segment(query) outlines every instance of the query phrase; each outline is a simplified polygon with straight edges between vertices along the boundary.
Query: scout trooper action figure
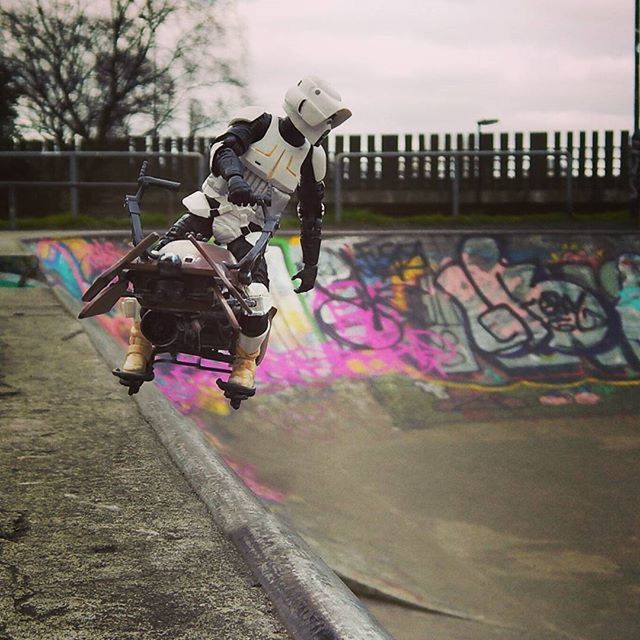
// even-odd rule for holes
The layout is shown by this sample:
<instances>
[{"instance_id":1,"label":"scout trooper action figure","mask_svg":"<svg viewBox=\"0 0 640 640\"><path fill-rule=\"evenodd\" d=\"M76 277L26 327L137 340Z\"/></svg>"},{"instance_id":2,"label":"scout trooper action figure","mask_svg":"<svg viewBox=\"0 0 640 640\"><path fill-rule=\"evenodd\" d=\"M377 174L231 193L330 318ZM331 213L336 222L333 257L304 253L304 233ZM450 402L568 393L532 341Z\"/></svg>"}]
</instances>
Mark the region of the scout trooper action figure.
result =
<instances>
[{"instance_id":1,"label":"scout trooper action figure","mask_svg":"<svg viewBox=\"0 0 640 640\"><path fill-rule=\"evenodd\" d=\"M329 132L351 116L351 111L344 107L340 95L328 84L316 76L309 76L287 91L284 100L285 119L273 116L256 107L247 107L231 119L227 131L216 138L210 149L210 173L200 189L182 200L188 212L179 219L158 242L158 248L191 232L226 246L239 261L253 247L246 236L262 229L265 221L261 209L255 206L257 197L270 196L272 210L282 211L293 193L297 191L303 268L291 278L300 280L296 293L306 292L314 287L321 241L326 153L320 145ZM253 392L256 361L262 344L269 331L269 312L272 307L266 263L263 257L252 270L252 283L247 286L247 293L258 301L251 314L240 317L241 331L236 344L232 369L228 384L239 389ZM123 372L142 373L148 370L153 346L141 333L139 322L135 322L131 330L126 360L122 368Z\"/></svg>"}]
</instances>

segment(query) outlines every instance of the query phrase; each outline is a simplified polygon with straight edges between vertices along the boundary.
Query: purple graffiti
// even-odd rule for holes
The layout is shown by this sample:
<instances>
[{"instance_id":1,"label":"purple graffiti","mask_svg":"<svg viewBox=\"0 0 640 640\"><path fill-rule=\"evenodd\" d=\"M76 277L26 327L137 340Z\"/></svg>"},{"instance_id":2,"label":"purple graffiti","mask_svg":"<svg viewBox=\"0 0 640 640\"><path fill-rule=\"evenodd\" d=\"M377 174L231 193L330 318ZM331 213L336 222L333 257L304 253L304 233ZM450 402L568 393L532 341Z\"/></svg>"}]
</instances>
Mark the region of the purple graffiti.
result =
<instances>
[{"instance_id":1,"label":"purple graffiti","mask_svg":"<svg viewBox=\"0 0 640 640\"><path fill-rule=\"evenodd\" d=\"M589 374L632 378L640 368L638 256L635 252L614 253L597 249L598 264L619 286L601 287L590 258L591 248L566 264L550 249L529 250L519 261L492 237L462 238L457 253L451 254L451 242L426 238L390 242L326 240L318 287L304 296L292 295L286 272L300 259L297 243L280 238L272 249L278 272L273 300L282 311L276 317L268 355L258 369L257 380L264 392L311 385L326 385L340 379L362 379L395 374L418 380L446 379L491 386L525 379L538 381L546 369L553 378L574 380ZM41 241L36 250L51 279L78 298L94 278L128 250L124 241L72 239L64 241ZM212 385L216 374L162 365L158 367L157 383L181 410L202 405L212 412L223 412L221 396ZM97 318L105 330L125 345L130 323L116 311Z\"/></svg>"},{"instance_id":2,"label":"purple graffiti","mask_svg":"<svg viewBox=\"0 0 640 640\"><path fill-rule=\"evenodd\" d=\"M459 259L446 265L437 277L437 285L460 304L465 314L470 335L478 350L503 357L518 357L532 353L547 354L560 353L564 354L599 353L612 348L614 334L619 334L619 322L611 303L606 297L580 283L572 281L567 277L551 276L532 263L512 264L505 258L492 238L472 238L463 243L459 252Z\"/></svg>"}]
</instances>

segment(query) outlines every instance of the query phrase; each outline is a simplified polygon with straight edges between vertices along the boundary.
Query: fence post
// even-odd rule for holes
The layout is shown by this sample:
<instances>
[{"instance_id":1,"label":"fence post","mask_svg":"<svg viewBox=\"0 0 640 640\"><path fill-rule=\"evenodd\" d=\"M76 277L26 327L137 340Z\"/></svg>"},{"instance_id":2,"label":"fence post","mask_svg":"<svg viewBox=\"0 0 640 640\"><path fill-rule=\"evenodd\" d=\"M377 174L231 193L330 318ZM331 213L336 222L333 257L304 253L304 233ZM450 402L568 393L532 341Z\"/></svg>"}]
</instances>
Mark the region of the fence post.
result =
<instances>
[{"instance_id":1,"label":"fence post","mask_svg":"<svg viewBox=\"0 0 640 640\"><path fill-rule=\"evenodd\" d=\"M16 190L14 186L10 186L8 191L9 207L9 230L16 230L17 226L17 205Z\"/></svg>"},{"instance_id":2,"label":"fence post","mask_svg":"<svg viewBox=\"0 0 640 640\"><path fill-rule=\"evenodd\" d=\"M499 164L500 168L499 177L499 181L500 188L506 188L509 183L508 181L509 177L509 157L506 153L499 156ZM499 137L499 150L503 152L509 151L509 133L501 133Z\"/></svg>"},{"instance_id":3,"label":"fence post","mask_svg":"<svg viewBox=\"0 0 640 640\"><path fill-rule=\"evenodd\" d=\"M567 209L568 217L571 219L573 215L573 159L571 151L569 151L565 154L566 158L567 167L566 174L567 178L566 183L566 187Z\"/></svg>"},{"instance_id":4,"label":"fence post","mask_svg":"<svg viewBox=\"0 0 640 640\"><path fill-rule=\"evenodd\" d=\"M578 177L581 181L581 184L584 184L586 176L586 131L579 131L579 140L578 163Z\"/></svg>"},{"instance_id":5,"label":"fence post","mask_svg":"<svg viewBox=\"0 0 640 640\"><path fill-rule=\"evenodd\" d=\"M361 158L357 157L355 162L350 163L348 175L349 179L349 184L351 188L359 188L362 182L361 175ZM362 151L361 136L357 135L353 135L349 137L349 149L350 153L358 153Z\"/></svg>"},{"instance_id":6,"label":"fence post","mask_svg":"<svg viewBox=\"0 0 640 640\"><path fill-rule=\"evenodd\" d=\"M453 163L452 197L452 216L456 219L459 215L459 191L460 183L459 170L460 156L455 152L452 157Z\"/></svg>"},{"instance_id":7,"label":"fence post","mask_svg":"<svg viewBox=\"0 0 640 640\"><path fill-rule=\"evenodd\" d=\"M604 165L605 175L604 177L607 188L612 185L614 177L613 165L614 161L614 148L613 131L607 130L605 133Z\"/></svg>"},{"instance_id":8,"label":"fence post","mask_svg":"<svg viewBox=\"0 0 640 640\"><path fill-rule=\"evenodd\" d=\"M563 154L559 153L553 156L553 173L552 184L559 187L562 185L562 181L561 162ZM562 149L561 138L561 132L554 132L554 139L553 148L556 152Z\"/></svg>"},{"instance_id":9,"label":"fence post","mask_svg":"<svg viewBox=\"0 0 640 640\"><path fill-rule=\"evenodd\" d=\"M393 188L398 184L399 174L399 157L382 157L382 174L381 179L382 185L386 188ZM398 135L385 134L381 136L381 152L388 152L397 153L399 148Z\"/></svg>"},{"instance_id":10,"label":"fence post","mask_svg":"<svg viewBox=\"0 0 640 640\"><path fill-rule=\"evenodd\" d=\"M600 204L601 200L601 193L599 175L600 156L599 135L598 131L592 131L591 141L592 169L590 194L591 202Z\"/></svg>"},{"instance_id":11,"label":"fence post","mask_svg":"<svg viewBox=\"0 0 640 640\"><path fill-rule=\"evenodd\" d=\"M78 204L78 189L77 184L78 179L77 162L76 152L71 152L69 156L69 175L71 184L70 189L70 204L72 220L77 221L79 207Z\"/></svg>"},{"instance_id":12,"label":"fence post","mask_svg":"<svg viewBox=\"0 0 640 640\"><path fill-rule=\"evenodd\" d=\"M202 185L206 178L208 174L207 161L207 157L201 153L198 159L199 185Z\"/></svg>"},{"instance_id":13,"label":"fence post","mask_svg":"<svg viewBox=\"0 0 640 640\"><path fill-rule=\"evenodd\" d=\"M340 153L335 156L334 167L334 200L335 220L338 225L341 222L342 214L342 161L343 155Z\"/></svg>"},{"instance_id":14,"label":"fence post","mask_svg":"<svg viewBox=\"0 0 640 640\"><path fill-rule=\"evenodd\" d=\"M529 182L529 188L534 191L541 190L548 186L549 182L547 174L547 156L543 154L532 154L530 157ZM548 151L547 132L535 132L530 134L530 144L529 146L531 151Z\"/></svg>"}]
</instances>

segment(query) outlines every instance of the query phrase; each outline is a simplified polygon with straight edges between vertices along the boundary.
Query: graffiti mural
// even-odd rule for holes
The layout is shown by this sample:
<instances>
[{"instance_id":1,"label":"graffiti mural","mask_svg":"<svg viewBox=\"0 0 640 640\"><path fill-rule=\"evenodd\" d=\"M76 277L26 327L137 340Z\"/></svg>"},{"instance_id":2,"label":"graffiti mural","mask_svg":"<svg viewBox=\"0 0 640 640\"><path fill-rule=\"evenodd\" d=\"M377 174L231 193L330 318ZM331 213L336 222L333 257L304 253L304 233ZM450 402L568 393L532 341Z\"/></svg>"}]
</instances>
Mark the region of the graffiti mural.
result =
<instances>
[{"instance_id":1,"label":"graffiti mural","mask_svg":"<svg viewBox=\"0 0 640 640\"><path fill-rule=\"evenodd\" d=\"M394 236L354 235L324 240L317 288L305 295L295 295L290 278L301 260L298 238L279 237L266 253L277 312L269 345L269 354L258 369L257 381L263 392L272 394L315 386L327 386L347 380L368 382L384 405L400 405L406 384L432 398L430 410L478 416L495 407L505 411L522 409L529 401L522 397L482 398L482 393L537 387L536 403L549 407L598 403L607 393L605 386L594 390L591 385L601 383L624 385L640 384L640 237L606 235L577 237L568 242L562 235L417 235ZM125 242L111 238L41 240L35 248L49 279L78 299L96 276L128 250ZM202 415L228 416L229 407L207 372L159 364L157 384L179 410L202 422ZM104 329L125 346L130 322L116 309L98 319ZM243 473L250 474L238 461L229 460ZM387 379L397 381L387 391Z\"/></svg>"},{"instance_id":2,"label":"graffiti mural","mask_svg":"<svg viewBox=\"0 0 640 640\"><path fill-rule=\"evenodd\" d=\"M597 265L587 258L583 263L569 259L570 270L564 271L562 261L547 265L539 260L518 262L512 259L494 238L471 238L462 242L455 258L443 266L435 282L462 311L466 334L474 351L502 370L521 373L530 368L542 373L552 369L605 371L627 366L636 371L640 370L639 362L623 329L621 317L616 307L619 297L612 295L599 283Z\"/></svg>"}]
</instances>

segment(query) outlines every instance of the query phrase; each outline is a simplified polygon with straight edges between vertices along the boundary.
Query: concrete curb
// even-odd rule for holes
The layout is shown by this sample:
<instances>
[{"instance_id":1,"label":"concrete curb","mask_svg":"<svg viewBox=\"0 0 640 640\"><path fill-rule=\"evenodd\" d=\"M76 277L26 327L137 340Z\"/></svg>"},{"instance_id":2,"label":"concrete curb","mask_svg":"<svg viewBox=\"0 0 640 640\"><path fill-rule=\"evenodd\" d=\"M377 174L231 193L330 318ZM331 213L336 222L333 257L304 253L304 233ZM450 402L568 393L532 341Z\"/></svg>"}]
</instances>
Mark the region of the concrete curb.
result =
<instances>
[{"instance_id":1,"label":"concrete curb","mask_svg":"<svg viewBox=\"0 0 640 640\"><path fill-rule=\"evenodd\" d=\"M244 485L216 452L205 442L193 423L178 413L155 386L147 384L134 397L141 413L155 431L174 462L203 501L214 519L238 549L274 605L287 629L295 640L392 640L390 636L371 615L357 598L325 563L315 554L301 537L265 507ZM105 334L94 319L82 321L82 326L101 355L110 367L119 366L122 353L113 340ZM63 290L53 286L53 291L64 307L76 318L81 305Z\"/></svg>"}]
</instances>

